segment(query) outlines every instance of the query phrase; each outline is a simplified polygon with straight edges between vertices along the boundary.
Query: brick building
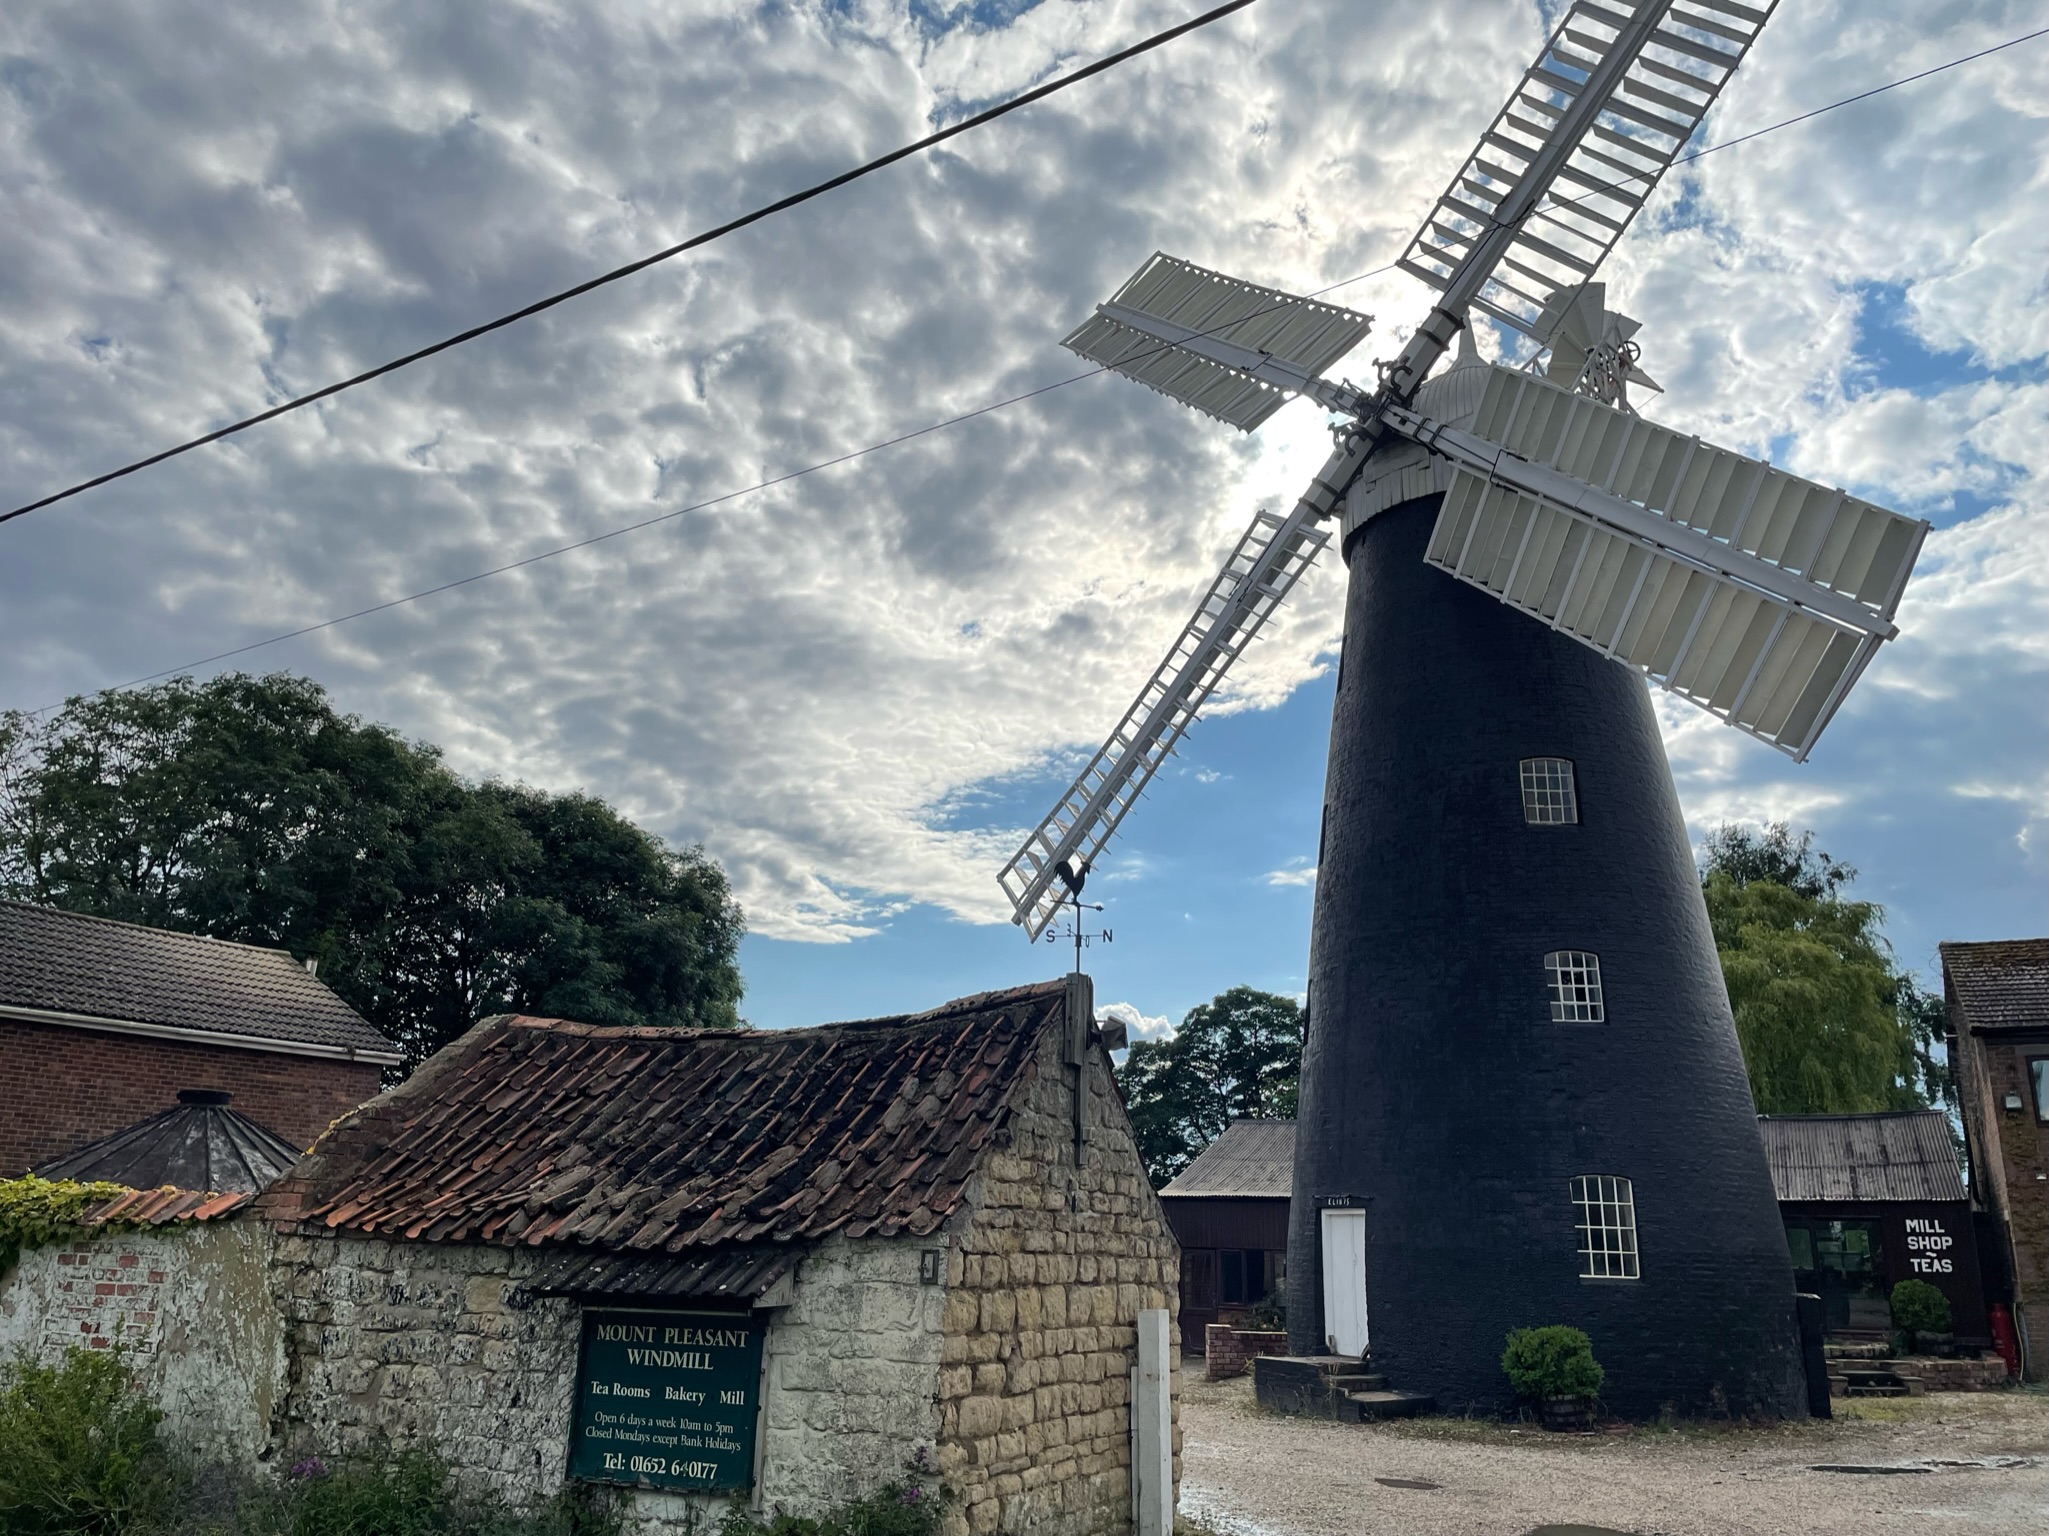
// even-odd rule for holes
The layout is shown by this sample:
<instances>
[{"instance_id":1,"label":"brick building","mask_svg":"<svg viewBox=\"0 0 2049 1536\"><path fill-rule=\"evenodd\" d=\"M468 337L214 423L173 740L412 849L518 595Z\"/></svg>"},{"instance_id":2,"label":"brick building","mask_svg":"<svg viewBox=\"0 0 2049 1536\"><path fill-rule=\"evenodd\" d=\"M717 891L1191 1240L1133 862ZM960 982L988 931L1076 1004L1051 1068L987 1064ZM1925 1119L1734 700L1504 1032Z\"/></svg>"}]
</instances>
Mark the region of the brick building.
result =
<instances>
[{"instance_id":1,"label":"brick building","mask_svg":"<svg viewBox=\"0 0 2049 1536\"><path fill-rule=\"evenodd\" d=\"M2026 1380L2049 1380L2049 939L1941 944L1951 1057L1965 1129L1973 1206L1989 1215L1991 1253L1981 1254L1992 1277L1994 1307L2009 1306Z\"/></svg>"},{"instance_id":2,"label":"brick building","mask_svg":"<svg viewBox=\"0 0 2049 1536\"><path fill-rule=\"evenodd\" d=\"M392 1045L299 962L279 951L10 902L0 902L0 1105L0 1177L11 1177L172 1107L181 1089L232 1093L237 1109L302 1149L336 1119L377 1093L382 1069L401 1060Z\"/></svg>"},{"instance_id":3,"label":"brick building","mask_svg":"<svg viewBox=\"0 0 2049 1536\"><path fill-rule=\"evenodd\" d=\"M1083 977L966 998L923 1014L785 1032L650 1030L503 1016L480 1024L401 1085L349 1117L253 1204L184 1229L121 1234L30 1255L0 1290L0 1352L71 1336L66 1280L128 1268L154 1329L149 1381L199 1405L166 1419L167 1433L220 1454L273 1464L382 1443L432 1445L464 1481L521 1501L548 1497L570 1480L618 1486L642 1535L708 1529L733 1493L801 1516L871 1488L923 1447L960 1495L952 1536L1122 1536L1150 1501L1152 1536L1165 1536L1172 1510L1174 1241L1140 1161ZM221 1296L243 1297L228 1320L212 1316Z\"/></svg>"}]
</instances>

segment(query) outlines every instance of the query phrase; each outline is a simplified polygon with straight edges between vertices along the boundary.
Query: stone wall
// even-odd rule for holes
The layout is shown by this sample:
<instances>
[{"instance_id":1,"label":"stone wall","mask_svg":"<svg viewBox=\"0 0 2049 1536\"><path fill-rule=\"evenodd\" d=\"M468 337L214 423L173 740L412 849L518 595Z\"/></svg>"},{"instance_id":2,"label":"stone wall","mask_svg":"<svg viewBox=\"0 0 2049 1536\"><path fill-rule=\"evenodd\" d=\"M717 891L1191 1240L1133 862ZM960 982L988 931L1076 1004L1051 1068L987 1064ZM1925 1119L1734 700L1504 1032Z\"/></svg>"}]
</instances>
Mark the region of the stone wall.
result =
<instances>
[{"instance_id":1,"label":"stone wall","mask_svg":"<svg viewBox=\"0 0 2049 1536\"><path fill-rule=\"evenodd\" d=\"M292 1375L282 1427L288 1455L351 1453L373 1444L432 1444L462 1481L523 1503L548 1498L564 1485L582 1312L572 1300L522 1294L536 1260L528 1250L293 1235L278 1242L277 1289L288 1329ZM763 1422L761 1504L804 1514L872 1488L936 1435L933 1383L939 1360L944 1291L920 1285L920 1245L912 1240L828 1242L799 1265L791 1305L771 1314ZM682 1531L723 1509L725 1499L636 1491L633 1520L644 1532Z\"/></svg>"},{"instance_id":2,"label":"stone wall","mask_svg":"<svg viewBox=\"0 0 2049 1536\"><path fill-rule=\"evenodd\" d=\"M1088 1536L1131 1529L1129 1375L1136 1362L1136 1319L1140 1308L1178 1309L1178 1249L1140 1161L1103 1052L1091 1047L1086 1072L1086 1153L1076 1168L1072 1113L1074 1068L1065 1064L1059 1037L1043 1040L1032 1080L1021 1086L1009 1144L988 1156L949 1259L941 1372L940 1468L962 1495L953 1535ZM1176 1373L1176 1479L1179 1474L1178 1365Z\"/></svg>"},{"instance_id":3,"label":"stone wall","mask_svg":"<svg viewBox=\"0 0 2049 1536\"><path fill-rule=\"evenodd\" d=\"M335 1120L378 1093L381 1068L372 1064L90 1030L0 1018L0 1102L19 1107L0 1121L0 1177L14 1178L30 1168L176 1105L180 1088L227 1090L234 1095L234 1107L301 1148L306 1147Z\"/></svg>"},{"instance_id":4,"label":"stone wall","mask_svg":"<svg viewBox=\"0 0 2049 1536\"><path fill-rule=\"evenodd\" d=\"M941 1240L896 1239L828 1242L800 1265L793 1304L777 1312L767 1338L766 1453L761 1497L767 1507L808 1513L872 1489L914 1453L937 1444L940 1417L933 1386L940 1364L947 1291L941 1286L920 1284L920 1253Z\"/></svg>"},{"instance_id":5,"label":"stone wall","mask_svg":"<svg viewBox=\"0 0 2049 1536\"><path fill-rule=\"evenodd\" d=\"M247 1220L223 1220L135 1232L106 1234L28 1251L0 1285L0 1360L22 1352L54 1364L68 1346L124 1349L143 1384L166 1410L166 1435L198 1456L250 1465L265 1454L285 1375L283 1329L267 1293L268 1230Z\"/></svg>"}]
</instances>

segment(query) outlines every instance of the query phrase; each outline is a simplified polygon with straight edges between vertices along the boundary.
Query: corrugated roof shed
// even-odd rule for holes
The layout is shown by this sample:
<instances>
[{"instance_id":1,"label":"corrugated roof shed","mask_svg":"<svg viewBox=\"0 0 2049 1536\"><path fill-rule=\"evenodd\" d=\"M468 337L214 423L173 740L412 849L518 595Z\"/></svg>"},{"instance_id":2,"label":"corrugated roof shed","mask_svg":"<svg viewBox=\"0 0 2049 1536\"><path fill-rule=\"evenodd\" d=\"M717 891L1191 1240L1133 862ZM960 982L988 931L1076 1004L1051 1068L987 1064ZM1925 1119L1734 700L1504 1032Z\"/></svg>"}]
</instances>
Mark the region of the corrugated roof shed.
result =
<instances>
[{"instance_id":1,"label":"corrugated roof shed","mask_svg":"<svg viewBox=\"0 0 2049 1536\"><path fill-rule=\"evenodd\" d=\"M2049 1029L2049 938L2022 940L1940 944L1939 949L1945 977L1972 1030Z\"/></svg>"},{"instance_id":2,"label":"corrugated roof shed","mask_svg":"<svg viewBox=\"0 0 2049 1536\"><path fill-rule=\"evenodd\" d=\"M1159 1193L1164 1197L1192 1196L1225 1198L1290 1197L1296 1126L1294 1121L1241 1120L1230 1123L1222 1134Z\"/></svg>"},{"instance_id":3,"label":"corrugated roof shed","mask_svg":"<svg viewBox=\"0 0 2049 1536\"><path fill-rule=\"evenodd\" d=\"M1964 1201L1966 1192L1947 1119L1940 1111L1928 1110L1843 1116L1759 1116L1759 1126L1779 1201L1785 1202Z\"/></svg>"},{"instance_id":4,"label":"corrugated roof shed","mask_svg":"<svg viewBox=\"0 0 2049 1536\"><path fill-rule=\"evenodd\" d=\"M699 1031L600 1027L507 1015L481 1023L403 1084L338 1123L299 1166L262 1198L261 1210L282 1225L396 1238L560 1247L616 1255L693 1255L705 1250L811 1242L829 1235L930 1235L958 1208L983 1155L1001 1136L1014 1090L1027 1078L1041 1038L1064 1027L1067 985L1059 981L959 1000L924 1014L796 1031Z\"/></svg>"},{"instance_id":5,"label":"corrugated roof shed","mask_svg":"<svg viewBox=\"0 0 2049 1536\"><path fill-rule=\"evenodd\" d=\"M0 1014L9 1010L270 1040L377 1063L392 1063L401 1059L390 1042L286 952L0 900Z\"/></svg>"},{"instance_id":6,"label":"corrugated roof shed","mask_svg":"<svg viewBox=\"0 0 2049 1536\"><path fill-rule=\"evenodd\" d=\"M302 1150L230 1106L228 1092L183 1089L175 1106L43 1164L34 1171L43 1178L116 1182L140 1191L169 1186L184 1190L255 1194L277 1179L298 1160Z\"/></svg>"}]
</instances>

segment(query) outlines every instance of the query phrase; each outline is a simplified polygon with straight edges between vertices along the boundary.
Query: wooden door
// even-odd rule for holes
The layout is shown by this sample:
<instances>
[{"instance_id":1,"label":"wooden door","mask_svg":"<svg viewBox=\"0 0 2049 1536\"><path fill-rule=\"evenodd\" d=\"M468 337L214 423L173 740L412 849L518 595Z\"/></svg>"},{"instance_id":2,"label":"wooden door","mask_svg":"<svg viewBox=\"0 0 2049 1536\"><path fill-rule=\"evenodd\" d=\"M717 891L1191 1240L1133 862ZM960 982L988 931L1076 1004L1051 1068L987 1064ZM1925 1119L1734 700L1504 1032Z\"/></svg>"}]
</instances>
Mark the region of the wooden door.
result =
<instances>
[{"instance_id":1,"label":"wooden door","mask_svg":"<svg viewBox=\"0 0 2049 1536\"><path fill-rule=\"evenodd\" d=\"M1322 1209L1321 1221L1324 1321L1327 1347L1337 1355L1363 1358L1368 1350L1366 1275L1366 1214L1363 1208Z\"/></svg>"}]
</instances>

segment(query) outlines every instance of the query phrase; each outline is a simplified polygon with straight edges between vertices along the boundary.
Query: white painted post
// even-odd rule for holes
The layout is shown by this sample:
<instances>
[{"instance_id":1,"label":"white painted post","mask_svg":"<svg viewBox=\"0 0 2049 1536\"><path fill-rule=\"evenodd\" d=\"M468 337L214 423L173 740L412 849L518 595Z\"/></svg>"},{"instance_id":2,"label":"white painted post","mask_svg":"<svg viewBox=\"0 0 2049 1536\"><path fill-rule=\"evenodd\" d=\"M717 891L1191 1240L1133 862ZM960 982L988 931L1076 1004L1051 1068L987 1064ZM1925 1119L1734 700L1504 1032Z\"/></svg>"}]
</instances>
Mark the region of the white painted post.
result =
<instances>
[{"instance_id":1,"label":"white painted post","mask_svg":"<svg viewBox=\"0 0 2049 1536\"><path fill-rule=\"evenodd\" d=\"M1163 1309L1141 1309L1137 1316L1138 1366L1135 1375L1136 1390L1131 1408L1134 1445L1133 1471L1137 1489L1137 1536L1172 1536L1175 1508L1172 1457L1171 1359L1169 1353L1169 1313Z\"/></svg>"}]
</instances>

